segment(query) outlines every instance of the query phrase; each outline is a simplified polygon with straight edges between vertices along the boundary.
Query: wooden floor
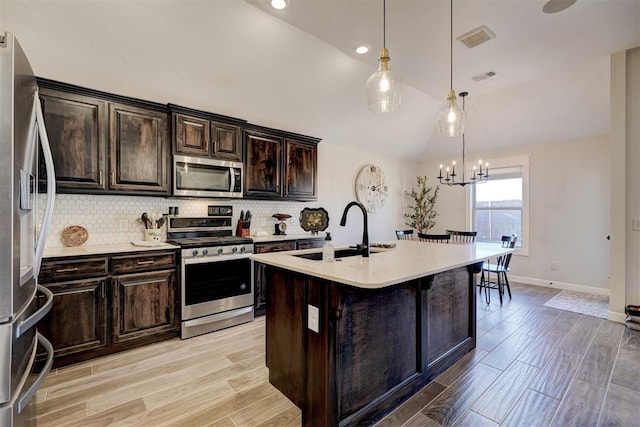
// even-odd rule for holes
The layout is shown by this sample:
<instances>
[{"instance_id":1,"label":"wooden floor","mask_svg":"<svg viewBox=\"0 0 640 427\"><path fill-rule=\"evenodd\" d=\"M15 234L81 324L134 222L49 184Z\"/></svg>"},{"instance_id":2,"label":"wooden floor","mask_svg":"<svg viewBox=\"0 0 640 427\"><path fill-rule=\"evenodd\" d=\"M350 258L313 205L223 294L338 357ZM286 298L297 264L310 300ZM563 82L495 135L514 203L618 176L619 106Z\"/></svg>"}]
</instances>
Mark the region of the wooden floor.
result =
<instances>
[{"instance_id":1,"label":"wooden floor","mask_svg":"<svg viewBox=\"0 0 640 427\"><path fill-rule=\"evenodd\" d=\"M495 297L489 307L479 298L477 348L378 424L382 426L592 426L640 426L640 332L629 331L622 325L592 317L544 307L544 303L559 291L529 286L512 286L514 298L500 306ZM175 339L53 371L38 392L38 426L164 426L301 426L300 410L268 383L268 372L264 364L264 316L251 323L184 341Z\"/></svg>"}]
</instances>

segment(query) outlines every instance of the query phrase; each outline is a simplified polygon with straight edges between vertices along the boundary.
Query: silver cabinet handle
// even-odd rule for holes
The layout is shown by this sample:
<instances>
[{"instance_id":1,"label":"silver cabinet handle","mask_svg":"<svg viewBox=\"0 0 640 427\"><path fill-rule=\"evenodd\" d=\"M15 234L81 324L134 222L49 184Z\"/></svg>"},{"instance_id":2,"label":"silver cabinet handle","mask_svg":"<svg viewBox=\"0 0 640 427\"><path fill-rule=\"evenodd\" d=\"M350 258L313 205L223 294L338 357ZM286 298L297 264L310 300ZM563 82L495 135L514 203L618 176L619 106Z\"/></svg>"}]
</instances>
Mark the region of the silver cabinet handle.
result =
<instances>
[{"instance_id":1,"label":"silver cabinet handle","mask_svg":"<svg viewBox=\"0 0 640 427\"><path fill-rule=\"evenodd\" d=\"M74 272L78 271L78 270L77 266L76 268L72 268L60 269L56 270L57 273L70 272Z\"/></svg>"},{"instance_id":2,"label":"silver cabinet handle","mask_svg":"<svg viewBox=\"0 0 640 427\"><path fill-rule=\"evenodd\" d=\"M100 170L99 173L99 185L102 186L103 186L104 175L102 170Z\"/></svg>"},{"instance_id":3,"label":"silver cabinet handle","mask_svg":"<svg viewBox=\"0 0 640 427\"><path fill-rule=\"evenodd\" d=\"M152 264L156 261L153 260L149 260L151 261L138 261L137 264L140 265L147 265Z\"/></svg>"}]
</instances>

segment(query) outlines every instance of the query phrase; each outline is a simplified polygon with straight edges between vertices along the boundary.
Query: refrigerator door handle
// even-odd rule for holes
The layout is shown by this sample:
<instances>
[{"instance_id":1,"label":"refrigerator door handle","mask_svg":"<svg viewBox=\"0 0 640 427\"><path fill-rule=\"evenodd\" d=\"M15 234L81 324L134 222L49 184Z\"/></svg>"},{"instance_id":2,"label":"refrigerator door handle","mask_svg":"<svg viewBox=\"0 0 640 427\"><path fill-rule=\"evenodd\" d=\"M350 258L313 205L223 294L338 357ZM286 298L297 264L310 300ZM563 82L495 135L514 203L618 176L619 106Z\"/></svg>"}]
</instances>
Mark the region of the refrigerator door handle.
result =
<instances>
[{"instance_id":1,"label":"refrigerator door handle","mask_svg":"<svg viewBox=\"0 0 640 427\"><path fill-rule=\"evenodd\" d=\"M54 354L54 350L52 344L42 335L38 332L36 332L37 342L44 347L47 353L47 359L45 364L37 378L17 401L17 410L19 414L27 405L29 401L35 394L38 388L41 386L51 369L53 364Z\"/></svg>"},{"instance_id":2,"label":"refrigerator door handle","mask_svg":"<svg viewBox=\"0 0 640 427\"><path fill-rule=\"evenodd\" d=\"M36 325L50 310L52 306L53 302L53 294L50 290L43 286L38 284L37 286L37 290L45 295L47 299L43 306L26 319L18 324L15 329L16 333L16 338L20 337L24 333Z\"/></svg>"},{"instance_id":3,"label":"refrigerator door handle","mask_svg":"<svg viewBox=\"0 0 640 427\"><path fill-rule=\"evenodd\" d=\"M47 173L47 200L44 214L36 247L33 274L37 276L40 270L45 244L52 218L56 193L55 170L49 142L45 126L38 90L36 88L34 99L35 118L37 126L38 132L34 132L34 136L39 135Z\"/></svg>"}]
</instances>

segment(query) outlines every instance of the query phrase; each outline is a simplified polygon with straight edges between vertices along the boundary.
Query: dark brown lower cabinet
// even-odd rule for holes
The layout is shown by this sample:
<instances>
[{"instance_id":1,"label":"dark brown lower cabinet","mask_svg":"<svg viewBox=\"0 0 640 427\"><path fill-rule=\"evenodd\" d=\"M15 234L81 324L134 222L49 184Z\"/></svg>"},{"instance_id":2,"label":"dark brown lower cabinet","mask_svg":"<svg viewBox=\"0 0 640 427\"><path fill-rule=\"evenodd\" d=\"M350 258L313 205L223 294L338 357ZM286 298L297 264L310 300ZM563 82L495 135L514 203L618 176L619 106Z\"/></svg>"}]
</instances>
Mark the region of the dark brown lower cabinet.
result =
<instances>
[{"instance_id":1,"label":"dark brown lower cabinet","mask_svg":"<svg viewBox=\"0 0 640 427\"><path fill-rule=\"evenodd\" d=\"M166 332L176 331L176 317L174 301L174 270L147 273L142 273L112 277L112 286L114 298L113 311L113 342L118 343Z\"/></svg>"},{"instance_id":2,"label":"dark brown lower cabinet","mask_svg":"<svg viewBox=\"0 0 640 427\"><path fill-rule=\"evenodd\" d=\"M90 350L97 350L107 346L107 338L106 287L107 277L102 278L70 281L47 285L47 287L54 295L52 310L38 326L38 330L46 336L53 345L56 357L69 355Z\"/></svg>"},{"instance_id":3,"label":"dark brown lower cabinet","mask_svg":"<svg viewBox=\"0 0 640 427\"><path fill-rule=\"evenodd\" d=\"M39 282L53 292L53 309L38 325L38 329L54 345L54 366L58 367L177 336L179 332L178 312L179 308L176 274L176 251L159 251L118 254L108 256L44 259L39 277Z\"/></svg>"}]
</instances>

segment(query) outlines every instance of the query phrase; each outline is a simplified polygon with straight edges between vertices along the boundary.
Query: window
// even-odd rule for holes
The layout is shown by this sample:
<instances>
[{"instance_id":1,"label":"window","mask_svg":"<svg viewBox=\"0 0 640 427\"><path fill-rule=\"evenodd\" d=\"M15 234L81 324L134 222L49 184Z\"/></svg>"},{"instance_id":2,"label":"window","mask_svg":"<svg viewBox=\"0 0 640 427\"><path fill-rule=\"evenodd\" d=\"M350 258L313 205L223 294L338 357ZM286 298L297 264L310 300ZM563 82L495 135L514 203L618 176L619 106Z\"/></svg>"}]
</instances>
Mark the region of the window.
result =
<instances>
[{"instance_id":1,"label":"window","mask_svg":"<svg viewBox=\"0 0 640 427\"><path fill-rule=\"evenodd\" d=\"M517 253L523 255L528 255L528 168L529 162L527 158L509 159L503 159L499 161L493 161L498 165L492 167L490 178L486 183L474 185L471 190L471 217L472 229L478 231L476 241L483 242L501 243L501 236L515 234L519 237L516 243Z\"/></svg>"}]
</instances>

